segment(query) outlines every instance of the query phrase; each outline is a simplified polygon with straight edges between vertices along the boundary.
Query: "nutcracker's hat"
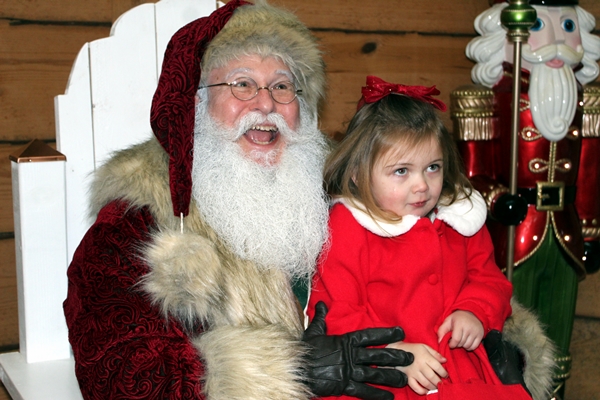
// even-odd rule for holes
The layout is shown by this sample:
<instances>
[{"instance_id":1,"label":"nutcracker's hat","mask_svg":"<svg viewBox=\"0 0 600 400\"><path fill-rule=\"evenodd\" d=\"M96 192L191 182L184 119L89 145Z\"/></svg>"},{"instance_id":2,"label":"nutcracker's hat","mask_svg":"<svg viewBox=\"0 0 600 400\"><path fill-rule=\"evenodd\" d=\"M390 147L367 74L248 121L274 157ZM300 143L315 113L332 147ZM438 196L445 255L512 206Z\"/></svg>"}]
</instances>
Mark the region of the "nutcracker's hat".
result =
<instances>
[{"instance_id":1,"label":"nutcracker's hat","mask_svg":"<svg viewBox=\"0 0 600 400\"><path fill-rule=\"evenodd\" d=\"M575 6L579 4L579 0L530 0L529 3L530 5L553 6ZM508 2L508 0L490 0L490 5L501 3Z\"/></svg>"},{"instance_id":2,"label":"nutcracker's hat","mask_svg":"<svg viewBox=\"0 0 600 400\"><path fill-rule=\"evenodd\" d=\"M316 116L318 104L323 97L325 89L324 63L315 38L293 13L268 5L265 0L256 0L256 5L243 0L232 0L206 17L200 18L186 25L173 35L167 47L157 88L152 101L150 120L154 134L169 156L169 182L174 216L188 215L192 186L193 145L195 121L195 98L201 78L201 71L208 72L244 55L255 54L265 57L270 56L278 58L290 69L295 81L302 90L302 100Z\"/></svg>"}]
</instances>

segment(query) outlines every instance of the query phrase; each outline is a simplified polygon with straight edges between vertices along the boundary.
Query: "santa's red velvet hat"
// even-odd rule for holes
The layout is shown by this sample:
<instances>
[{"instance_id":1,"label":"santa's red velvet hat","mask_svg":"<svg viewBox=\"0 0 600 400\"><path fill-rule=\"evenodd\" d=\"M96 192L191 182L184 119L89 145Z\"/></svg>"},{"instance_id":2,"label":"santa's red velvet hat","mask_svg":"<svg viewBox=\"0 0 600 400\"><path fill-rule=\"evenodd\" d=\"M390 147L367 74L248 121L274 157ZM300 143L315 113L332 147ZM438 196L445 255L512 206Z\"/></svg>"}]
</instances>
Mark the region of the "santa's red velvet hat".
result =
<instances>
[{"instance_id":1,"label":"santa's red velvet hat","mask_svg":"<svg viewBox=\"0 0 600 400\"><path fill-rule=\"evenodd\" d=\"M193 141L195 120L195 99L202 73L225 65L236 57L252 54L276 57L285 63L291 71L298 86L304 92L299 100L305 103L316 116L318 105L324 94L325 86L324 64L314 36L292 13L269 5L262 1L254 5L243 0L232 0L208 16L196 20L181 28L172 38L167 46L157 89L154 95L151 108L151 125L156 137L169 156L169 182L174 215L188 215L192 188Z\"/></svg>"}]
</instances>

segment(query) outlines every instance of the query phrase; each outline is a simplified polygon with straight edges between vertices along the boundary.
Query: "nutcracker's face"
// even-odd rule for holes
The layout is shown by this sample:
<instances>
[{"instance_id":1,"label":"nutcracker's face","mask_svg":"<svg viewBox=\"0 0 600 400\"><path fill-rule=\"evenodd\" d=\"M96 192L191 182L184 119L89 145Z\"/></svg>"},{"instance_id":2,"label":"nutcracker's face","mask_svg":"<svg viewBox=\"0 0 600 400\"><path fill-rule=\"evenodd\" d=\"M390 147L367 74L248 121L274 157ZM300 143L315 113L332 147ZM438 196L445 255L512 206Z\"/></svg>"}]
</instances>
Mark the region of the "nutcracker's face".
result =
<instances>
[{"instance_id":1,"label":"nutcracker's face","mask_svg":"<svg viewBox=\"0 0 600 400\"><path fill-rule=\"evenodd\" d=\"M575 7L560 7L534 6L537 13L537 20L531 29L528 43L523 45L522 52L523 60L522 67L530 71L529 86L528 92L530 103L530 109L535 126L545 138L551 141L558 141L564 138L574 118L578 99L576 77L573 69L581 63L584 55L578 17Z\"/></svg>"},{"instance_id":2,"label":"nutcracker's face","mask_svg":"<svg viewBox=\"0 0 600 400\"><path fill-rule=\"evenodd\" d=\"M527 43L523 45L523 68L531 70L534 65L542 63L551 68L560 68L565 64L572 68L579 64L583 56L583 52L579 22L575 7L560 7L534 6L537 13L537 20L530 30L530 34ZM512 45L506 45L506 60L512 63Z\"/></svg>"}]
</instances>

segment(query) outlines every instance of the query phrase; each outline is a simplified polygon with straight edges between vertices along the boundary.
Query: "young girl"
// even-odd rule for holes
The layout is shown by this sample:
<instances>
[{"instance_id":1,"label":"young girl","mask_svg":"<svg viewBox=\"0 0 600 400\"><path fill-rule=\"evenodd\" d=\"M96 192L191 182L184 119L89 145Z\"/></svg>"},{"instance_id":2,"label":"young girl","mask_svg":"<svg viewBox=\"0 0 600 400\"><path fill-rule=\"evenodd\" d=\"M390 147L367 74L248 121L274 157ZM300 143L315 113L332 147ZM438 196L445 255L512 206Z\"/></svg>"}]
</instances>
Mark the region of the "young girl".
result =
<instances>
[{"instance_id":1,"label":"young girl","mask_svg":"<svg viewBox=\"0 0 600 400\"><path fill-rule=\"evenodd\" d=\"M407 375L410 388L392 389L396 399L413 399L434 391L447 375L448 363L454 362L461 371L469 371L477 378L483 378L476 352L484 336L492 329L501 330L506 318L511 314L510 299L513 288L494 262L492 242L485 226L486 206L480 194L473 189L463 172L455 143L436 113L436 109L445 111L445 104L430 96L440 94L435 88L390 84L376 77L368 77L357 112L350 123L345 137L326 162L324 174L326 187L333 201L330 217L330 244L321 256L309 303L308 314L312 319L317 302L324 301L329 310L326 319L328 334L340 334L363 328L401 326L406 334L405 340L388 346L412 352L415 359L411 366L399 368ZM446 347L462 354L445 359L438 351L443 342L450 340Z\"/></svg>"}]
</instances>

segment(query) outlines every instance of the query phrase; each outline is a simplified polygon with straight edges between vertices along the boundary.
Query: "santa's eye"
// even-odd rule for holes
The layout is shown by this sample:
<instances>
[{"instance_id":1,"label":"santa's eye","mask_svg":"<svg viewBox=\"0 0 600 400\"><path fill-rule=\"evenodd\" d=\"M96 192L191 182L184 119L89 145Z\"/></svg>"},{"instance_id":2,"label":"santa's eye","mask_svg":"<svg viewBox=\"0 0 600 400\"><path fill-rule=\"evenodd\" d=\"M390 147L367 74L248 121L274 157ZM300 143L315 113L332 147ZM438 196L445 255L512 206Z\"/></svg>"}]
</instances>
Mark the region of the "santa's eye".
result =
<instances>
[{"instance_id":1,"label":"santa's eye","mask_svg":"<svg viewBox=\"0 0 600 400\"><path fill-rule=\"evenodd\" d=\"M576 29L576 22L571 19L567 19L562 22L562 27L565 32L574 32Z\"/></svg>"},{"instance_id":2,"label":"santa's eye","mask_svg":"<svg viewBox=\"0 0 600 400\"><path fill-rule=\"evenodd\" d=\"M534 24L530 29L531 31L535 32L539 31L544 28L545 25L542 19L541 18L537 18Z\"/></svg>"}]
</instances>

